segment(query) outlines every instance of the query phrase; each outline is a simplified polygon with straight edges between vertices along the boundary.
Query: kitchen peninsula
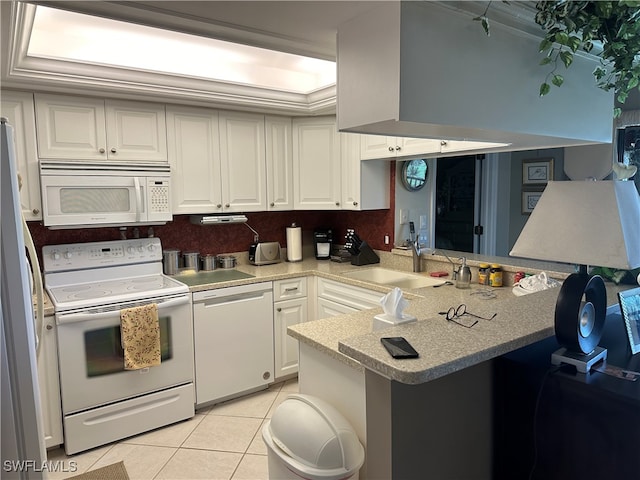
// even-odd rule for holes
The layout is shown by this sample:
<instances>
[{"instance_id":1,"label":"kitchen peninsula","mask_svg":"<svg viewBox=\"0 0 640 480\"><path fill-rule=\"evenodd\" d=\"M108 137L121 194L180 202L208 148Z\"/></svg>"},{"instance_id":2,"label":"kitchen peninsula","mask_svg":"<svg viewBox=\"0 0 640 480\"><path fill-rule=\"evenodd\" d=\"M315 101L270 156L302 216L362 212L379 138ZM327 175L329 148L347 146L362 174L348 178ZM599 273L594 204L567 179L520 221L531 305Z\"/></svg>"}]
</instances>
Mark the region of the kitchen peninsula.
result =
<instances>
[{"instance_id":1,"label":"kitchen peninsula","mask_svg":"<svg viewBox=\"0 0 640 480\"><path fill-rule=\"evenodd\" d=\"M352 423L362 442L366 444L367 457L361 478L374 479L419 479L423 478L456 479L465 478L492 479L492 435L494 410L493 360L499 356L553 336L554 311L558 288L516 298L509 288L495 289L496 298L486 298L478 285L462 291L452 286L412 290L411 301L406 313L418 317L418 322L372 332L372 317L381 311L372 310L291 326L288 333L300 341L299 387L301 392L320 396L333 403ZM418 359L393 360L380 343L380 337L404 336L420 354ZM465 328L447 320L439 313L466 303L467 311L486 318L496 314L492 320L481 320L472 328ZM611 284L608 288L608 304L616 303L617 288Z\"/></svg>"}]
</instances>

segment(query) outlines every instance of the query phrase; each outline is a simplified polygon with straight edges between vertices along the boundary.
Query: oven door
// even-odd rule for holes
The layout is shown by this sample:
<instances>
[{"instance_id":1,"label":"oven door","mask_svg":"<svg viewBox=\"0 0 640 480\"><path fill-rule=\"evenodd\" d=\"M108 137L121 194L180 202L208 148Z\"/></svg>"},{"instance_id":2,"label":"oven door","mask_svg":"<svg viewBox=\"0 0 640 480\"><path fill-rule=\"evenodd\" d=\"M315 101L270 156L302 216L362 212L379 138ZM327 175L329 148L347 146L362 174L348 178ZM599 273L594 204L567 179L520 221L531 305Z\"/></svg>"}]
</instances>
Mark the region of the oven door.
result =
<instances>
[{"instance_id":1,"label":"oven door","mask_svg":"<svg viewBox=\"0 0 640 480\"><path fill-rule=\"evenodd\" d=\"M151 299L139 302L84 309L80 311L56 314L58 340L62 406L65 415L171 387L192 382L194 373L193 361L194 355L193 347L191 298L188 293L175 296ZM160 328L162 361L159 366L129 371L124 371L124 358L120 335L120 309L150 303L157 303Z\"/></svg>"}]
</instances>

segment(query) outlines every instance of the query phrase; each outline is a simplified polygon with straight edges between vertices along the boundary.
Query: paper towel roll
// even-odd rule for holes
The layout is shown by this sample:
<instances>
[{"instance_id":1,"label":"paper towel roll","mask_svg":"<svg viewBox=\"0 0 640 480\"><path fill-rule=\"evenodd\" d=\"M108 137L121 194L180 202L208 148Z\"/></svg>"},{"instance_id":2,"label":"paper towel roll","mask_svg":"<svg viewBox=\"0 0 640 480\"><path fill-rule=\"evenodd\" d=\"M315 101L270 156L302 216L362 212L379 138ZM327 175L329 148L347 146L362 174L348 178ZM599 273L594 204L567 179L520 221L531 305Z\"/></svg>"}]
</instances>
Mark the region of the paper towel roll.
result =
<instances>
[{"instance_id":1,"label":"paper towel roll","mask_svg":"<svg viewBox=\"0 0 640 480\"><path fill-rule=\"evenodd\" d=\"M286 228L287 257L287 260L291 262L300 261L302 260L302 232L301 227L296 227L295 224L290 227Z\"/></svg>"}]
</instances>

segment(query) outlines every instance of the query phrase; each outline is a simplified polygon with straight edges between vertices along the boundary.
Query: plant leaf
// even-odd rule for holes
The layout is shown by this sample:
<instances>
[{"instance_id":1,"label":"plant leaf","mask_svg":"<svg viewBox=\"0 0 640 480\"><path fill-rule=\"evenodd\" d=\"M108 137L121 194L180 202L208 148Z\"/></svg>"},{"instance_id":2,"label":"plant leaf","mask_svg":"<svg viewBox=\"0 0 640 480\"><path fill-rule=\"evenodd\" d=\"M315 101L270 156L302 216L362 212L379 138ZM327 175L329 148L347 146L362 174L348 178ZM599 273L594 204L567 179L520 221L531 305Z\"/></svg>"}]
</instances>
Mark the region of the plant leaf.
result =
<instances>
[{"instance_id":1,"label":"plant leaf","mask_svg":"<svg viewBox=\"0 0 640 480\"><path fill-rule=\"evenodd\" d=\"M545 82L540 85L539 95L542 96L549 94L550 88L549 84Z\"/></svg>"},{"instance_id":2,"label":"plant leaf","mask_svg":"<svg viewBox=\"0 0 640 480\"><path fill-rule=\"evenodd\" d=\"M567 51L562 51L559 56L565 67L567 68L572 64L573 60L573 55L571 52Z\"/></svg>"},{"instance_id":3,"label":"plant leaf","mask_svg":"<svg viewBox=\"0 0 640 480\"><path fill-rule=\"evenodd\" d=\"M544 38L543 38L539 45L539 52L542 53L550 49L552 45L552 41L551 41L546 37Z\"/></svg>"},{"instance_id":4,"label":"plant leaf","mask_svg":"<svg viewBox=\"0 0 640 480\"><path fill-rule=\"evenodd\" d=\"M542 65L546 65L551 63L551 58L547 56L541 60L539 64Z\"/></svg>"},{"instance_id":5,"label":"plant leaf","mask_svg":"<svg viewBox=\"0 0 640 480\"><path fill-rule=\"evenodd\" d=\"M563 84L564 80L563 76L558 74L554 74L556 75L553 75L552 80L553 85L559 87Z\"/></svg>"}]
</instances>

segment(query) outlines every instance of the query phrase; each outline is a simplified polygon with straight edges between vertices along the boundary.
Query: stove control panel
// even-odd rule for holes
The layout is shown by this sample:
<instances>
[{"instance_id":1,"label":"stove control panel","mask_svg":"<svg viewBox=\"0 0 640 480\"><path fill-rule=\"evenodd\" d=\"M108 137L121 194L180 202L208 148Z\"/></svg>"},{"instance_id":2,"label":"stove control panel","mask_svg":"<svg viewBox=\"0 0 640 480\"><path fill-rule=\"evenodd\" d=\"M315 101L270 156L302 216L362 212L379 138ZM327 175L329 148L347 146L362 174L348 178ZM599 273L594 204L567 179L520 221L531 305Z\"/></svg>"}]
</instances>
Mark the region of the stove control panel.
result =
<instances>
[{"instance_id":1,"label":"stove control panel","mask_svg":"<svg viewBox=\"0 0 640 480\"><path fill-rule=\"evenodd\" d=\"M90 268L97 268L105 266L118 266L162 261L162 250L159 238L145 238L139 239L57 245L51 245L43 247L44 272L56 272L70 270L80 270Z\"/></svg>"}]
</instances>

